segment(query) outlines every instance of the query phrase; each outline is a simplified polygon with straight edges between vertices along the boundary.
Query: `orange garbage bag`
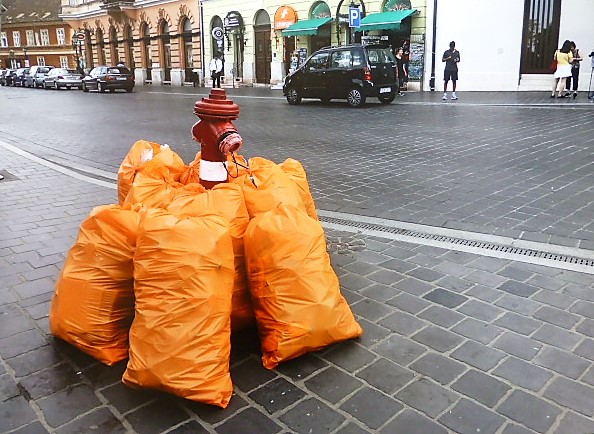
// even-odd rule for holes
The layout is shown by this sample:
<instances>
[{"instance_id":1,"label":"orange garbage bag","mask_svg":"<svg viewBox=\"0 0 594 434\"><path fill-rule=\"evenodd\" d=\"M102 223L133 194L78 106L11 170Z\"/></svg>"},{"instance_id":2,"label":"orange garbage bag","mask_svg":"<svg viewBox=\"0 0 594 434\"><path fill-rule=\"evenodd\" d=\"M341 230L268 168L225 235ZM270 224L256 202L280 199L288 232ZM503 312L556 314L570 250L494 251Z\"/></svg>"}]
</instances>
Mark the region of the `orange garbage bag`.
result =
<instances>
[{"instance_id":1,"label":"orange garbage bag","mask_svg":"<svg viewBox=\"0 0 594 434\"><path fill-rule=\"evenodd\" d=\"M251 220L244 237L251 294L258 327L263 355L262 360L265 368L272 369L279 363L322 348L333 343L360 336L362 331L340 291L338 278L331 266L327 252L324 232L320 223L291 205L281 204L273 210L260 214Z\"/></svg>"},{"instance_id":2,"label":"orange garbage bag","mask_svg":"<svg viewBox=\"0 0 594 434\"><path fill-rule=\"evenodd\" d=\"M142 204L150 207L166 209L170 202L176 195L179 189L184 185L175 181L167 167L158 165L148 165L140 172L136 176L132 184L124 201L124 204Z\"/></svg>"},{"instance_id":3,"label":"orange garbage bag","mask_svg":"<svg viewBox=\"0 0 594 434\"><path fill-rule=\"evenodd\" d=\"M233 282L233 249L228 224L219 216L194 217L173 215L161 209L148 209L141 217L134 262L135 294L136 298L135 315L129 334L130 349L128 365L122 379L127 386L159 389L194 401L226 407L232 395L232 385L229 371L231 294Z\"/></svg>"},{"instance_id":4,"label":"orange garbage bag","mask_svg":"<svg viewBox=\"0 0 594 434\"><path fill-rule=\"evenodd\" d=\"M244 244L243 237L249 222L249 216L245 204L241 187L233 184L224 183L217 185L212 189L200 194L184 189L179 190L177 195L167 208L169 212L178 215L187 215L197 217L209 215L218 215L224 218L229 224L233 243L234 263L234 273L231 322L232 331L237 331L251 325L255 324L255 318L251 304L245 261ZM188 187L196 184L189 184Z\"/></svg>"},{"instance_id":5,"label":"orange garbage bag","mask_svg":"<svg viewBox=\"0 0 594 434\"><path fill-rule=\"evenodd\" d=\"M278 165L271 161L260 157L254 157L249 160L250 174L245 174L236 179L230 179L230 181L241 185L244 191L244 195L248 211L251 219L260 213L274 209L280 203L290 204L301 210L306 211L306 209L297 186L283 170Z\"/></svg>"},{"instance_id":6,"label":"orange garbage bag","mask_svg":"<svg viewBox=\"0 0 594 434\"><path fill-rule=\"evenodd\" d=\"M305 206L308 215L318 221L318 218L315 203L310 191L306 173L301 163L297 160L290 158L279 165L280 167L298 187L301 198Z\"/></svg>"},{"instance_id":7,"label":"orange garbage bag","mask_svg":"<svg viewBox=\"0 0 594 434\"><path fill-rule=\"evenodd\" d=\"M49 319L52 334L108 365L112 365L128 357L128 333L134 314L133 269L133 257L140 216L135 208L113 205L96 207L81 225L76 242L69 252L63 269L60 274L51 303Z\"/></svg>"},{"instance_id":8,"label":"orange garbage bag","mask_svg":"<svg viewBox=\"0 0 594 434\"><path fill-rule=\"evenodd\" d=\"M123 204L130 188L136 177L137 173L143 171L145 168L153 166L162 166L167 168L167 174L171 176L174 181L178 181L185 168L183 160L167 145L162 145L144 140L140 140L133 145L128 154L122 162L118 171L118 195L119 203Z\"/></svg>"}]
</instances>

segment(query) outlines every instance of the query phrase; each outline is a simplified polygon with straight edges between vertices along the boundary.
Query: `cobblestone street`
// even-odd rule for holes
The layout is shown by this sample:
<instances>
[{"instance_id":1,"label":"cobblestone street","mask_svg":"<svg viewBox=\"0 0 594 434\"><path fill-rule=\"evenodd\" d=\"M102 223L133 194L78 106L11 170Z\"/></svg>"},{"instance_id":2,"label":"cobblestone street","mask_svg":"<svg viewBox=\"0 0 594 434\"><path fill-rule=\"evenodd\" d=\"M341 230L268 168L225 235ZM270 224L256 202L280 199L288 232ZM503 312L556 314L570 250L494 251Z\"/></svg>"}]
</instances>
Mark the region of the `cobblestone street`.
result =
<instances>
[{"instance_id":1,"label":"cobblestone street","mask_svg":"<svg viewBox=\"0 0 594 434\"><path fill-rule=\"evenodd\" d=\"M151 391L129 389L120 381L127 362L109 368L49 335L49 305L60 270L82 222L96 205L117 203L115 173L130 147L138 138L168 144L189 163L199 148L190 138L194 102L206 92L197 88L166 89L145 87L127 95L0 88L0 189L0 433L250 433L521 434L527 433L594 434L594 104L583 98L572 101L549 101L548 93L459 93L459 102L441 102L439 93L409 93L387 107L371 102L361 110L350 109L342 102L304 101L300 107L288 106L279 91L267 89L228 89L228 94L242 109L236 124L244 140L243 156L262 156L279 163L289 156L303 162L327 236L328 249L343 292L364 332L363 336L301 357L269 371L262 366L258 336L250 329L232 336L231 373L235 392L226 410ZM552 254L534 258L454 244L451 238L488 242ZM555 260L555 255L579 259L571 263Z\"/></svg>"}]
</instances>

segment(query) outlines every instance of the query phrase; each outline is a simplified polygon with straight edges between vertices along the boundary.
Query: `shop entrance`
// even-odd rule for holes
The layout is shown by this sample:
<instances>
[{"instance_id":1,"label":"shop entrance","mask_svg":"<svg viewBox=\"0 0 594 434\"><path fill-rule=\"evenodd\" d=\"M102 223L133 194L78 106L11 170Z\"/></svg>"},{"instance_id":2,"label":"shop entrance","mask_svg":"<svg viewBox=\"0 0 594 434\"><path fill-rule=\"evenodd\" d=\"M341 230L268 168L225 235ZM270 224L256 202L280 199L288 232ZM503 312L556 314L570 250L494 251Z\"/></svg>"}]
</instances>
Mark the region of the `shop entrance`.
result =
<instances>
[{"instance_id":1,"label":"shop entrance","mask_svg":"<svg viewBox=\"0 0 594 434\"><path fill-rule=\"evenodd\" d=\"M255 67L256 83L262 83L269 84L271 76L272 49L271 38L271 26L269 14L264 10L260 10L257 14L255 20L254 32L255 36Z\"/></svg>"}]
</instances>

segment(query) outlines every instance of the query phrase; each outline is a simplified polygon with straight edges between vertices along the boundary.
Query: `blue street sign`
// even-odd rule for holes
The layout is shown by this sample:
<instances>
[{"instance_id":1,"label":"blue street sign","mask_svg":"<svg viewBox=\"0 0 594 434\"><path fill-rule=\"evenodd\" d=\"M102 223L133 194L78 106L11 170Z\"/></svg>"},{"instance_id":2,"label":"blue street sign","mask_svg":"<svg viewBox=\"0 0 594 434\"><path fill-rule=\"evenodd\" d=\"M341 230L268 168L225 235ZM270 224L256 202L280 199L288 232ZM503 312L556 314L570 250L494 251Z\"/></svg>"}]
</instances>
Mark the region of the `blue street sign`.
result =
<instances>
[{"instance_id":1,"label":"blue street sign","mask_svg":"<svg viewBox=\"0 0 594 434\"><path fill-rule=\"evenodd\" d=\"M354 7L350 7L349 10L349 27L354 28L356 28L360 27L361 16L361 12L359 8Z\"/></svg>"}]
</instances>

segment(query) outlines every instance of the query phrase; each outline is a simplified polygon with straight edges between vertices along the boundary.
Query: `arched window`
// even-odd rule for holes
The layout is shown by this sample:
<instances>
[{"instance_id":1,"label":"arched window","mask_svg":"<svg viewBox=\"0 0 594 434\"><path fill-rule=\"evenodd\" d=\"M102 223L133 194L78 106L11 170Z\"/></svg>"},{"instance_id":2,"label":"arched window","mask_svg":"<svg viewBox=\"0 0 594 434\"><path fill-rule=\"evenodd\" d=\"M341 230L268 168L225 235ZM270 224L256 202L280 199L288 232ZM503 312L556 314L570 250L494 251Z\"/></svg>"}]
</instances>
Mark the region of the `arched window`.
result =
<instances>
[{"instance_id":1,"label":"arched window","mask_svg":"<svg viewBox=\"0 0 594 434\"><path fill-rule=\"evenodd\" d=\"M118 43L117 38L117 32L114 26L111 26L109 32L110 57L110 65L116 65L119 61Z\"/></svg>"},{"instance_id":2,"label":"arched window","mask_svg":"<svg viewBox=\"0 0 594 434\"><path fill-rule=\"evenodd\" d=\"M128 68L133 72L135 63L134 58L134 44L132 32L130 25L125 25L123 34L124 38L124 49L125 63Z\"/></svg>"},{"instance_id":3,"label":"arched window","mask_svg":"<svg viewBox=\"0 0 594 434\"><path fill-rule=\"evenodd\" d=\"M103 32L101 28L97 28L96 33L97 59L97 63L100 65L106 64L105 63L104 38Z\"/></svg>"},{"instance_id":4,"label":"arched window","mask_svg":"<svg viewBox=\"0 0 594 434\"><path fill-rule=\"evenodd\" d=\"M184 52L183 61L183 66L188 69L193 68L193 54L192 31L192 25L189 19L186 17L183 21L183 54Z\"/></svg>"},{"instance_id":5,"label":"arched window","mask_svg":"<svg viewBox=\"0 0 594 434\"><path fill-rule=\"evenodd\" d=\"M143 22L140 27L140 35L142 39L141 46L141 59L142 65L146 70L147 80L152 80L152 74L151 76L152 67L151 48L150 29L149 25L145 22Z\"/></svg>"},{"instance_id":6,"label":"arched window","mask_svg":"<svg viewBox=\"0 0 594 434\"><path fill-rule=\"evenodd\" d=\"M171 81L171 69L172 65L171 52L171 40L169 27L168 23L164 20L162 20L160 26L160 41L161 45L160 54L160 62L165 71L165 81Z\"/></svg>"}]
</instances>

